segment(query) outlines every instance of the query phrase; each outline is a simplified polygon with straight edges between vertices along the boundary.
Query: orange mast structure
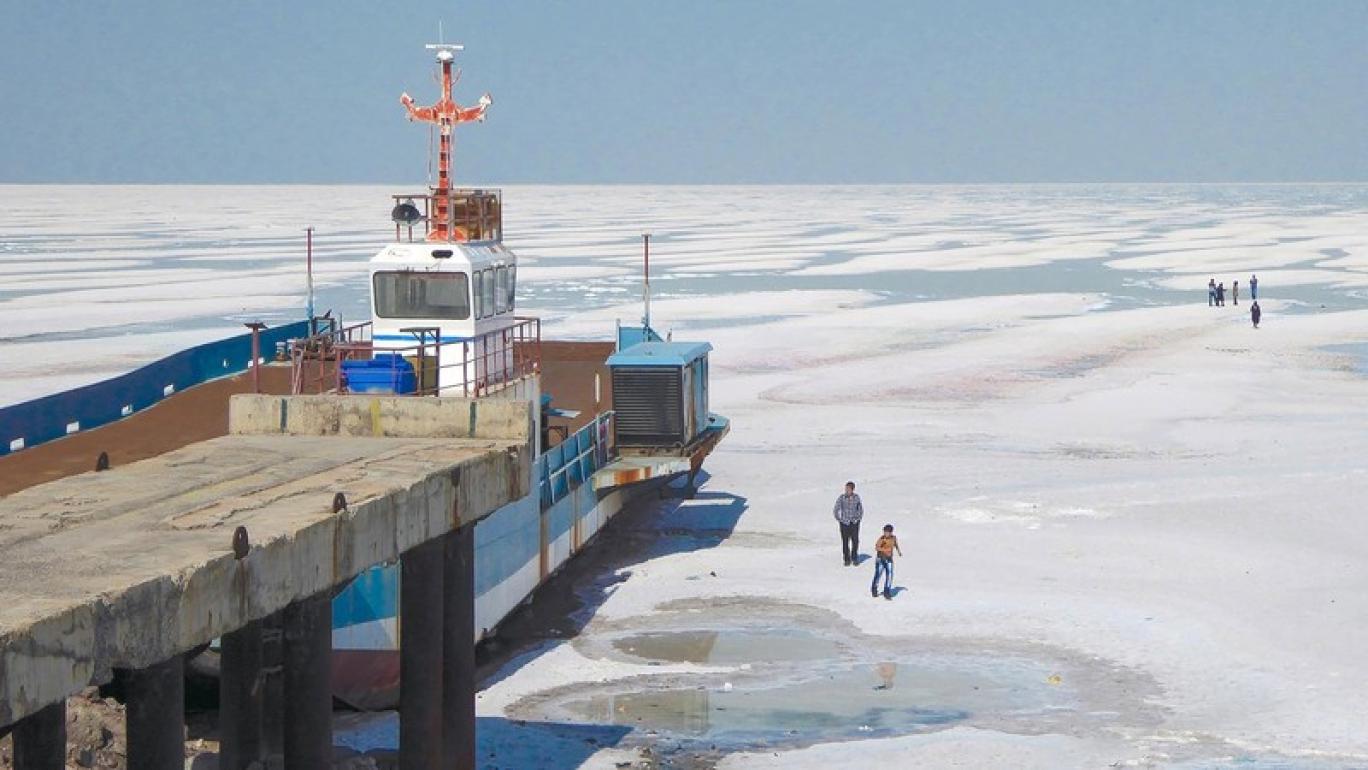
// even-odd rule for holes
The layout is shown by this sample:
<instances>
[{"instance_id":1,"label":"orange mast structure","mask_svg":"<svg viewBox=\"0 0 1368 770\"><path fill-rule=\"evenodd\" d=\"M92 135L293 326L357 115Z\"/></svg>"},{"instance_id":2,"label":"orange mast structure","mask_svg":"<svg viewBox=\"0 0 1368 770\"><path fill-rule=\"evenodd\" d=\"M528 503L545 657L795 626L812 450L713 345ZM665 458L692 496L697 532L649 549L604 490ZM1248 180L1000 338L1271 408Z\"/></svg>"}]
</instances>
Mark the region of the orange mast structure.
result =
<instances>
[{"instance_id":1,"label":"orange mast structure","mask_svg":"<svg viewBox=\"0 0 1368 770\"><path fill-rule=\"evenodd\" d=\"M439 127L438 181L433 191L435 205L428 235L429 241L467 241L467 235L451 225L451 180L450 176L454 126L459 123L478 121L483 122L487 108L493 102L489 92L482 95L474 107L462 107L452 99L453 86L460 76L459 69L453 74L454 52L463 50L463 45L441 44L429 44L425 48L437 51L436 57L442 72L441 95L439 101L429 107L415 107L413 98L406 92L401 95L400 101L407 111L410 121L420 121L435 124Z\"/></svg>"}]
</instances>

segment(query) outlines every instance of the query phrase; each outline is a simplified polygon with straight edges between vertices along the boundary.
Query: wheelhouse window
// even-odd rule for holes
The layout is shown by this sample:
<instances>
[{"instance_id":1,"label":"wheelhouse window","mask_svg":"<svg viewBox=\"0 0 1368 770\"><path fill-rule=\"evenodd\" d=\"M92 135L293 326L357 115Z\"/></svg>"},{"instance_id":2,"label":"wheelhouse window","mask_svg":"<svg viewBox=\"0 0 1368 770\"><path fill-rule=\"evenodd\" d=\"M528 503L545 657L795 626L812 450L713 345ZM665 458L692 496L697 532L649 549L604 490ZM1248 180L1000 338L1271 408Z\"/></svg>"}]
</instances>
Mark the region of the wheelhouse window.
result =
<instances>
[{"instance_id":1,"label":"wheelhouse window","mask_svg":"<svg viewBox=\"0 0 1368 770\"><path fill-rule=\"evenodd\" d=\"M468 278L464 272L422 273L410 271L376 272L373 277L373 292L377 317L396 318L467 320L470 316L470 296Z\"/></svg>"},{"instance_id":2,"label":"wheelhouse window","mask_svg":"<svg viewBox=\"0 0 1368 770\"><path fill-rule=\"evenodd\" d=\"M484 305L484 311L486 316L492 316L496 312L495 303L495 278L493 269L482 271L484 275L482 296Z\"/></svg>"},{"instance_id":3,"label":"wheelhouse window","mask_svg":"<svg viewBox=\"0 0 1368 770\"><path fill-rule=\"evenodd\" d=\"M496 269L497 281L495 299L496 309L498 313L503 313L508 309L507 302L508 271L506 267L501 266Z\"/></svg>"},{"instance_id":4,"label":"wheelhouse window","mask_svg":"<svg viewBox=\"0 0 1368 770\"><path fill-rule=\"evenodd\" d=\"M516 283L516 263L508 266L507 298L506 303L507 308L511 311L515 309Z\"/></svg>"},{"instance_id":5,"label":"wheelhouse window","mask_svg":"<svg viewBox=\"0 0 1368 770\"><path fill-rule=\"evenodd\" d=\"M488 307L484 300L485 271L476 271L474 274L474 292L475 316L478 319L484 318L488 313Z\"/></svg>"}]
</instances>

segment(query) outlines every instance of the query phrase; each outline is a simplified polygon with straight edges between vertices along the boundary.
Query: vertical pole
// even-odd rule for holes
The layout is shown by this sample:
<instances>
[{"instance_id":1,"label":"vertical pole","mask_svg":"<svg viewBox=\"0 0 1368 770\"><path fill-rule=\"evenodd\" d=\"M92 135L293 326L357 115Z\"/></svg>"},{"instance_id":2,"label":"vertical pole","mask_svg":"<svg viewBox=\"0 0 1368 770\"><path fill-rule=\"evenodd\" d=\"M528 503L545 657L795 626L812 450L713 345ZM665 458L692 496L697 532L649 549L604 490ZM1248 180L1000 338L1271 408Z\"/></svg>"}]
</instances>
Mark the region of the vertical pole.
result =
<instances>
[{"instance_id":1,"label":"vertical pole","mask_svg":"<svg viewBox=\"0 0 1368 770\"><path fill-rule=\"evenodd\" d=\"M401 556L400 621L400 711L399 770L442 770L442 676L443 609L443 541L439 537L409 549Z\"/></svg>"},{"instance_id":2,"label":"vertical pole","mask_svg":"<svg viewBox=\"0 0 1368 770\"><path fill-rule=\"evenodd\" d=\"M127 703L126 714L128 767L151 770L183 770L185 765L184 748L185 729L184 708L184 679L183 658L179 655L144 669L130 671L127 683Z\"/></svg>"},{"instance_id":3,"label":"vertical pole","mask_svg":"<svg viewBox=\"0 0 1368 770\"><path fill-rule=\"evenodd\" d=\"M284 762L286 770L308 770L330 766L332 759L332 700L330 688L332 607L330 593L325 591L292 604L284 611L284 675L285 699L288 704L284 724Z\"/></svg>"},{"instance_id":4,"label":"vertical pole","mask_svg":"<svg viewBox=\"0 0 1368 770\"><path fill-rule=\"evenodd\" d=\"M448 241L453 239L453 231L452 218L454 213L450 198L450 161L452 134L451 118L447 116L439 116L439 146L437 200L437 217L439 221L436 240ZM442 97L445 102L450 103L453 83L451 58L441 58L439 53L442 70Z\"/></svg>"},{"instance_id":5,"label":"vertical pole","mask_svg":"<svg viewBox=\"0 0 1368 770\"><path fill-rule=\"evenodd\" d=\"M221 641L220 690L220 746L219 770L246 770L247 766L261 758L261 722L262 694L260 684L262 661L262 641L259 621L252 621L238 630L225 634Z\"/></svg>"},{"instance_id":6,"label":"vertical pole","mask_svg":"<svg viewBox=\"0 0 1368 770\"><path fill-rule=\"evenodd\" d=\"M15 770L64 770L66 755L66 707L64 700L45 707L15 723L13 730L14 764Z\"/></svg>"},{"instance_id":7,"label":"vertical pole","mask_svg":"<svg viewBox=\"0 0 1368 770\"><path fill-rule=\"evenodd\" d=\"M643 325L649 329L650 327L650 293L649 270L649 246L651 234L647 233L643 233L644 255L644 286L643 290L644 304L644 314Z\"/></svg>"},{"instance_id":8,"label":"vertical pole","mask_svg":"<svg viewBox=\"0 0 1368 770\"><path fill-rule=\"evenodd\" d=\"M444 537L444 557L443 586L445 607L443 618L444 655L442 680L443 720L443 767L455 770L474 770L476 763L475 661L474 546L474 525L459 527Z\"/></svg>"},{"instance_id":9,"label":"vertical pole","mask_svg":"<svg viewBox=\"0 0 1368 770\"><path fill-rule=\"evenodd\" d=\"M311 327L311 334L316 333L313 327L315 312L313 275L312 270L312 236L315 229L311 226L306 228L306 265L307 287L307 314ZM397 239L397 224L396 226L396 241Z\"/></svg>"},{"instance_id":10,"label":"vertical pole","mask_svg":"<svg viewBox=\"0 0 1368 770\"><path fill-rule=\"evenodd\" d=\"M251 365L253 393L261 393L260 384L260 340L259 333L267 325L258 321L245 324L251 331Z\"/></svg>"}]
</instances>

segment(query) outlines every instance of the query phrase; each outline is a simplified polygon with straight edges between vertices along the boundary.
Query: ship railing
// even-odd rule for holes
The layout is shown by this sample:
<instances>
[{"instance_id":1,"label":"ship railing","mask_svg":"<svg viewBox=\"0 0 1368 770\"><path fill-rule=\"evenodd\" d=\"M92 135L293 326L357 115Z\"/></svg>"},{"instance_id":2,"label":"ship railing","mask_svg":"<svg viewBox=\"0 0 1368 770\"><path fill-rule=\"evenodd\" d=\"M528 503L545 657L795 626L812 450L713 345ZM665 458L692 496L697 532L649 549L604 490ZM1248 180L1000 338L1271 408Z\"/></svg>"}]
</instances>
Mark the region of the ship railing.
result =
<instances>
[{"instance_id":1,"label":"ship railing","mask_svg":"<svg viewBox=\"0 0 1368 770\"><path fill-rule=\"evenodd\" d=\"M501 240L502 231L502 212L501 189L457 189L450 191L447 197L447 225L453 241L470 242ZM396 242L413 242L416 234L419 240L425 240L437 226L440 197L434 190L412 194L399 194L391 196L395 200L394 219ZM400 212L408 212L406 217Z\"/></svg>"},{"instance_id":2,"label":"ship railing","mask_svg":"<svg viewBox=\"0 0 1368 770\"><path fill-rule=\"evenodd\" d=\"M354 351L370 345L373 327L370 321L344 326L335 319L325 317L311 319L311 334L303 338L291 340L290 353L292 368L291 382L293 394L322 393L335 388L343 351Z\"/></svg>"},{"instance_id":3,"label":"ship railing","mask_svg":"<svg viewBox=\"0 0 1368 770\"><path fill-rule=\"evenodd\" d=\"M433 395L476 398L491 395L540 371L540 319L519 317L503 327L466 339L440 339L438 328L412 327L401 330L414 336L414 345L377 349L369 338L355 341L324 341L312 347L325 352L321 357L311 357L307 339L296 345L294 356L296 393L321 393L376 392L347 382L344 363L371 359L380 354L402 357L411 366L416 380L411 389L402 382L407 369L389 369L388 389L381 382L381 389L404 395Z\"/></svg>"},{"instance_id":4,"label":"ship railing","mask_svg":"<svg viewBox=\"0 0 1368 770\"><path fill-rule=\"evenodd\" d=\"M564 498L577 488L591 479L596 471L606 466L615 456L615 450L612 444L614 412L608 411L597 415L587 424L559 444L545 451L537 460L537 470L539 482L539 494L542 510L546 510Z\"/></svg>"}]
</instances>

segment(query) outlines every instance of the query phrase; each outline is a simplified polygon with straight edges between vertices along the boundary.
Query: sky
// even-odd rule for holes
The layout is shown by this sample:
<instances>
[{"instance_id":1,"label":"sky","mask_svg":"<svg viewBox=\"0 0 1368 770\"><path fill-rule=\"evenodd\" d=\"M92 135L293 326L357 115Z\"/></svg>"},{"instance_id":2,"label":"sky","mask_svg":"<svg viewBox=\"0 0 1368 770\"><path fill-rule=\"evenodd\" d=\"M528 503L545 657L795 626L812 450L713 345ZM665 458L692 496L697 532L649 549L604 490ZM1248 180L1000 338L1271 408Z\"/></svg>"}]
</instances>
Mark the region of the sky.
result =
<instances>
[{"instance_id":1,"label":"sky","mask_svg":"<svg viewBox=\"0 0 1368 770\"><path fill-rule=\"evenodd\" d=\"M406 121L397 96L407 89L422 104L436 100L431 51L441 21L447 42L464 42L456 101L469 105L485 90L495 97L486 123L458 127L458 183L851 183L1368 181L1368 1L1165 0L824 2L751 0L551 0L263 1L46 0L8 3L0 27L0 182L297 183L409 183L427 178L428 129Z\"/></svg>"}]
</instances>

